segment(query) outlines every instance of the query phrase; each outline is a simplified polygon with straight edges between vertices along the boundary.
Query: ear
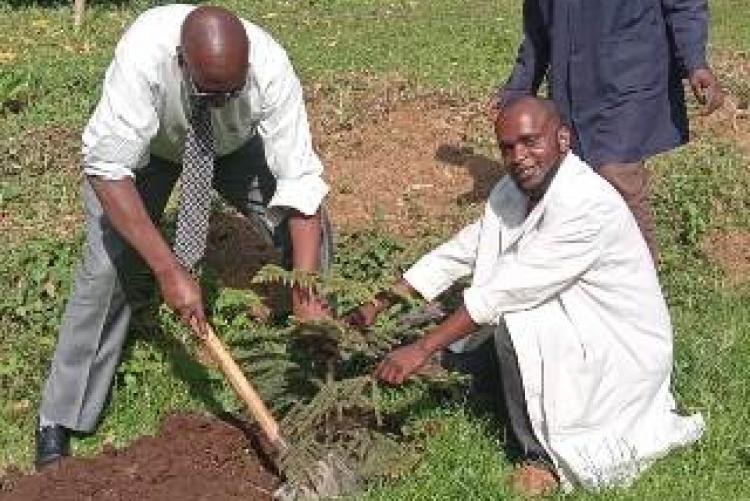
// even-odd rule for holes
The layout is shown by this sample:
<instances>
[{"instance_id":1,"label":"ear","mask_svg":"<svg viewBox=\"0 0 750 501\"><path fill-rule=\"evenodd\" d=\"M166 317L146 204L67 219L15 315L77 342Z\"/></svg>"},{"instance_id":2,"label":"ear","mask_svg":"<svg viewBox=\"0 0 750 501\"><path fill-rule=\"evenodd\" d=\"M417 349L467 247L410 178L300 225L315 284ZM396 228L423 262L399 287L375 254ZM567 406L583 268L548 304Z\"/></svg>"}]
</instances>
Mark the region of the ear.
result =
<instances>
[{"instance_id":1,"label":"ear","mask_svg":"<svg viewBox=\"0 0 750 501\"><path fill-rule=\"evenodd\" d=\"M178 45L176 48L176 52L178 64L181 67L183 67L185 63L185 60L182 48Z\"/></svg>"},{"instance_id":2,"label":"ear","mask_svg":"<svg viewBox=\"0 0 750 501\"><path fill-rule=\"evenodd\" d=\"M571 132L569 128L565 125L561 125L557 132L557 139L558 147L561 153L568 153L571 148Z\"/></svg>"}]
</instances>

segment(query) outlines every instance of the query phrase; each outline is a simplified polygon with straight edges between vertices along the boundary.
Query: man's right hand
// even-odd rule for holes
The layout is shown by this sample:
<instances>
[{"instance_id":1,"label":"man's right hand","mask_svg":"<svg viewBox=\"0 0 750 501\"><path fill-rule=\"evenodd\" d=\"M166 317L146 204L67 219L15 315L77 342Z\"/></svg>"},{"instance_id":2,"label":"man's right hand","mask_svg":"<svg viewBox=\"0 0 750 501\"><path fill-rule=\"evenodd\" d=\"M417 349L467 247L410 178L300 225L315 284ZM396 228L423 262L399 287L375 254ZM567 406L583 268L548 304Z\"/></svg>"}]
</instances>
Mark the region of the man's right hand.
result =
<instances>
[{"instance_id":1,"label":"man's right hand","mask_svg":"<svg viewBox=\"0 0 750 501\"><path fill-rule=\"evenodd\" d=\"M416 292L407 281L402 278L399 282L394 285L389 291L384 291L376 295L373 299L353 310L344 316L344 321L353 327L361 329L369 327L373 325L378 315L390 307L394 302L394 296L403 297L412 297Z\"/></svg>"},{"instance_id":2,"label":"man's right hand","mask_svg":"<svg viewBox=\"0 0 750 501\"><path fill-rule=\"evenodd\" d=\"M724 101L724 93L717 79L711 69L707 68L696 68L689 76L689 82L695 96L698 101L703 107L701 111L701 115L709 115L721 107Z\"/></svg>"},{"instance_id":3,"label":"man's right hand","mask_svg":"<svg viewBox=\"0 0 750 501\"><path fill-rule=\"evenodd\" d=\"M187 326L192 327L196 326L200 331L196 334L205 335L206 321L200 286L193 277L181 265L175 265L167 270L156 274L163 300L180 318Z\"/></svg>"},{"instance_id":4,"label":"man's right hand","mask_svg":"<svg viewBox=\"0 0 750 501\"><path fill-rule=\"evenodd\" d=\"M377 317L384 309L379 299L374 299L367 303L366 303L351 311L344 317L344 321L351 326L355 328L362 329L369 327L373 325Z\"/></svg>"}]
</instances>

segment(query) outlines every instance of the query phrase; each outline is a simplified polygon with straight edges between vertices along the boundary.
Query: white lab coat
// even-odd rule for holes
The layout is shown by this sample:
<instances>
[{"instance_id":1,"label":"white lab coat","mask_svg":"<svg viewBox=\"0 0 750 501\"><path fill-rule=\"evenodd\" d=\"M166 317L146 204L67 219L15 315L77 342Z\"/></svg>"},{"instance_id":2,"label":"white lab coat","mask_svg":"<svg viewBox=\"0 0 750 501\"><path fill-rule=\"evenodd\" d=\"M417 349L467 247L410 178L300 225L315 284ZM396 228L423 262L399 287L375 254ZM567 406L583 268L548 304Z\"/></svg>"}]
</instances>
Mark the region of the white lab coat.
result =
<instances>
[{"instance_id":1,"label":"white lab coat","mask_svg":"<svg viewBox=\"0 0 750 501\"><path fill-rule=\"evenodd\" d=\"M477 324L507 328L517 353L529 414L536 435L554 461L566 488L576 484L593 488L630 482L646 465L675 447L691 443L701 436L704 426L701 415L677 416L670 388L673 337L670 319L650 255L635 221L619 194L575 155L567 155L544 197L526 218L526 198L507 175L491 193L482 217L420 260L403 277L429 301L461 277L473 274L471 285L464 292L464 302L471 317ZM465 349L465 341L452 345L453 350Z\"/></svg>"}]
</instances>

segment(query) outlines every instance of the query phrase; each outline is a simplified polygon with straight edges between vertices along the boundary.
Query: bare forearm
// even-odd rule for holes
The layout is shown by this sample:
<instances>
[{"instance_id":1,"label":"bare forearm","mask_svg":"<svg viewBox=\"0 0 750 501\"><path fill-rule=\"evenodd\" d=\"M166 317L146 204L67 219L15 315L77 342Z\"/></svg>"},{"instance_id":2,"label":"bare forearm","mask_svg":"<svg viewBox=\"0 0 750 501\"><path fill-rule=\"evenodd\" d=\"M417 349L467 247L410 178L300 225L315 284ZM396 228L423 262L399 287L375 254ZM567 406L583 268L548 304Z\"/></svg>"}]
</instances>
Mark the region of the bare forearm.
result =
<instances>
[{"instance_id":1,"label":"bare forearm","mask_svg":"<svg viewBox=\"0 0 750 501\"><path fill-rule=\"evenodd\" d=\"M320 267L321 221L319 211L312 215L308 216L296 211L289 217L289 226L292 248L292 265L294 269L309 272L318 272ZM301 319L314 319L327 316L329 314L326 303L310 291L295 285L291 291L291 296L294 315Z\"/></svg>"},{"instance_id":2,"label":"bare forearm","mask_svg":"<svg viewBox=\"0 0 750 501\"><path fill-rule=\"evenodd\" d=\"M89 176L88 180L98 197L105 213L118 233L131 245L146 262L153 272L158 275L174 268L179 265L172 251L150 218L132 180L128 178L115 181Z\"/></svg>"},{"instance_id":3,"label":"bare forearm","mask_svg":"<svg viewBox=\"0 0 750 501\"><path fill-rule=\"evenodd\" d=\"M308 216L298 212L294 212L289 218L289 227L292 246L292 264L295 269L312 272L318 271L319 265L319 253L321 238L321 229L320 212Z\"/></svg>"},{"instance_id":4,"label":"bare forearm","mask_svg":"<svg viewBox=\"0 0 750 501\"><path fill-rule=\"evenodd\" d=\"M438 326L433 329L421 339L417 343L422 349L431 354L476 331L479 326L473 321L464 305L460 305L462 306L457 310Z\"/></svg>"}]
</instances>

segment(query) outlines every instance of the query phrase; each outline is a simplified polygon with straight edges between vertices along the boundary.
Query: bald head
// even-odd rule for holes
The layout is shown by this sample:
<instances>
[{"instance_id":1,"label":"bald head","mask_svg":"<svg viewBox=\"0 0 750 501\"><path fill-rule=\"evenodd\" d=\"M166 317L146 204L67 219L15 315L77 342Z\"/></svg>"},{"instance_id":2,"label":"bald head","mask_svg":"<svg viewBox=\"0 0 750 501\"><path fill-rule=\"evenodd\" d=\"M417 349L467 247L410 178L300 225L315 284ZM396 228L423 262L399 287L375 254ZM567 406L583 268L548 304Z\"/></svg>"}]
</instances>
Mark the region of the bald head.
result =
<instances>
[{"instance_id":1,"label":"bald head","mask_svg":"<svg viewBox=\"0 0 750 501\"><path fill-rule=\"evenodd\" d=\"M554 102L548 99L527 96L523 96L510 102L502 111L499 115L495 124L496 128L504 121L516 121L520 115L528 115L541 122L546 122L551 121L553 126L557 127L562 123L562 119L557 107Z\"/></svg>"},{"instance_id":2,"label":"bald head","mask_svg":"<svg viewBox=\"0 0 750 501\"><path fill-rule=\"evenodd\" d=\"M231 92L242 88L245 83L248 67L249 43L245 29L238 17L226 9L210 6L202 6L195 9L188 15L183 23L181 33L181 47L185 65L195 84L201 92Z\"/></svg>"}]
</instances>

